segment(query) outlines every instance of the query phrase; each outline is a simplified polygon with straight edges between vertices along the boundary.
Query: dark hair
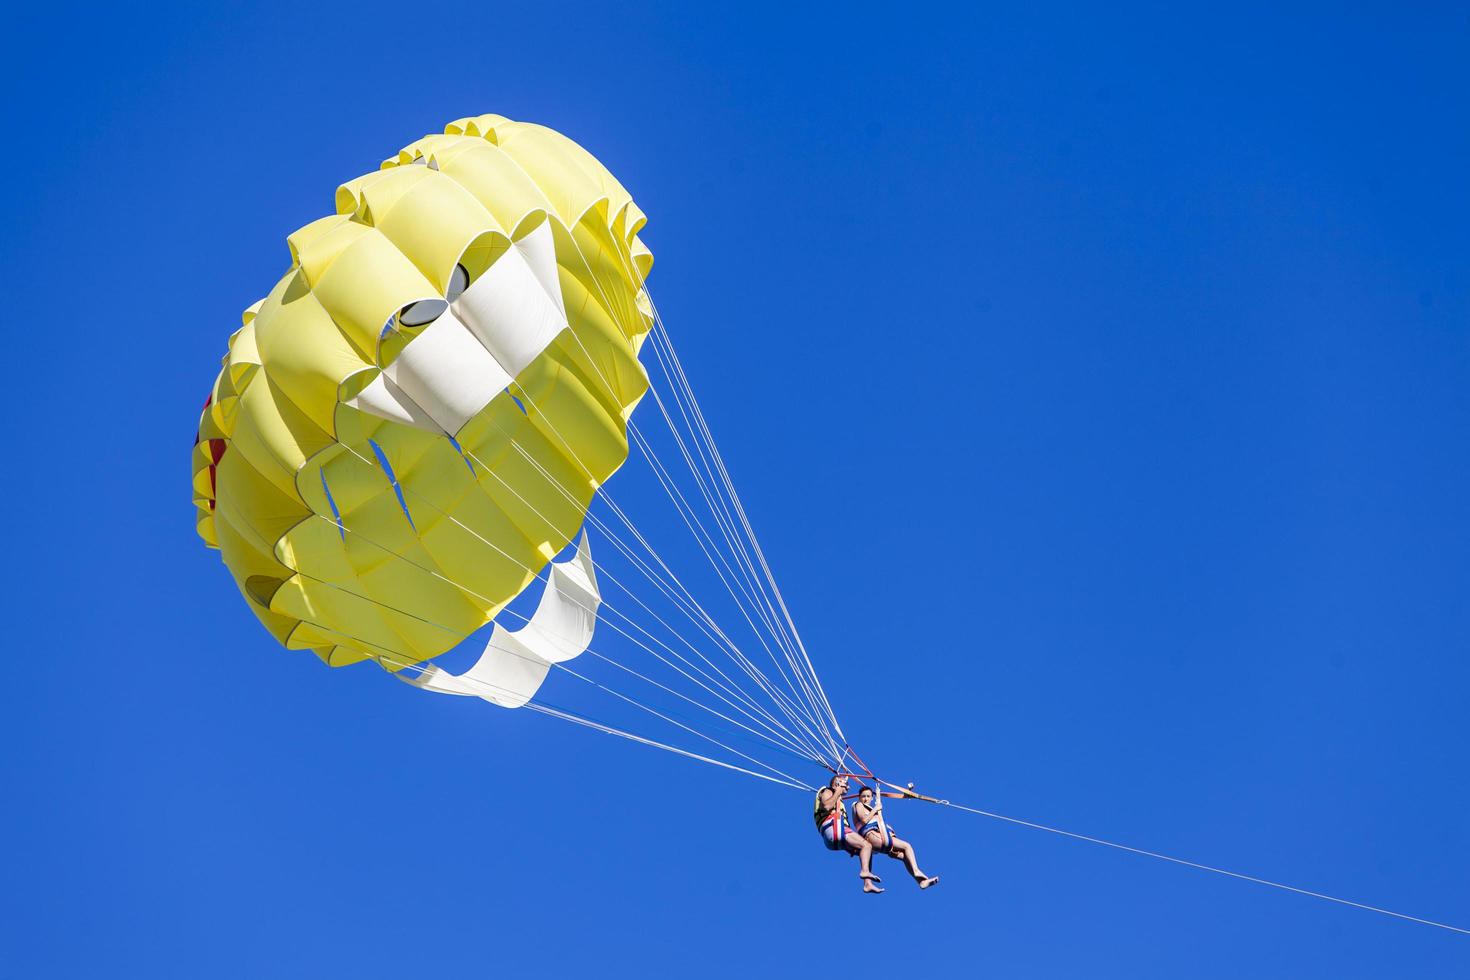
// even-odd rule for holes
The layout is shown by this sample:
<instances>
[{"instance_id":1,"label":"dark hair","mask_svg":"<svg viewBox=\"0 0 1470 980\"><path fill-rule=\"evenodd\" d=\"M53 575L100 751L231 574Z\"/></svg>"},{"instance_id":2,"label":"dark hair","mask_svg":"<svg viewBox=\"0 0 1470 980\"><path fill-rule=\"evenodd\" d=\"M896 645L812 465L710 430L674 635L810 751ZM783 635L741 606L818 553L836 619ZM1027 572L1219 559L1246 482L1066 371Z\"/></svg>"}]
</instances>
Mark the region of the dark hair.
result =
<instances>
[{"instance_id":1,"label":"dark hair","mask_svg":"<svg viewBox=\"0 0 1470 980\"><path fill-rule=\"evenodd\" d=\"M873 791L870 787L866 786L861 786L858 792L859 796L864 792L872 793Z\"/></svg>"},{"instance_id":2,"label":"dark hair","mask_svg":"<svg viewBox=\"0 0 1470 980\"><path fill-rule=\"evenodd\" d=\"M834 774L829 782L829 788L835 788L838 781L848 778L841 774Z\"/></svg>"}]
</instances>

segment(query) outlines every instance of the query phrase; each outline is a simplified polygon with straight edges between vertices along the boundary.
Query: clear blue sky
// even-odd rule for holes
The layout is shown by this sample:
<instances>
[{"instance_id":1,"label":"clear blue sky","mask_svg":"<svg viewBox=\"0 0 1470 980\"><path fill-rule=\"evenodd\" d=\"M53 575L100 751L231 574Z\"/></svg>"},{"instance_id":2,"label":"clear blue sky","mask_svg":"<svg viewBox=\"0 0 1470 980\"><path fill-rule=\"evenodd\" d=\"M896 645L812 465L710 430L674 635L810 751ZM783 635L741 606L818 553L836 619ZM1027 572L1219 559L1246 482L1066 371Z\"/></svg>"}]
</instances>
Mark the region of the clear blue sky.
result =
<instances>
[{"instance_id":1,"label":"clear blue sky","mask_svg":"<svg viewBox=\"0 0 1470 980\"><path fill-rule=\"evenodd\" d=\"M808 798L532 716L421 695L366 667L335 672L273 646L193 531L187 460L198 410L237 318L287 267L286 233L331 209L334 186L456 116L490 111L554 126L596 152L649 212L654 290L839 713L874 765L959 801L1470 927L1470 785L1466 781L1470 631L1470 21L1461 4L1409 13L1335 4L1283 13L1278 3L1190 15L1172 5L950 9L899 3L809 15L795 3L695 13L693 6L355 5L78 8L10 15L3 40L10 161L0 263L8 289L8 596L0 973L18 977L395 977L439 975L786 976L829 966L1005 977L1466 977L1470 939L952 812L899 803L893 812L945 884L923 895L895 876L881 900L858 895L849 861L823 851L808 822Z\"/></svg>"}]
</instances>

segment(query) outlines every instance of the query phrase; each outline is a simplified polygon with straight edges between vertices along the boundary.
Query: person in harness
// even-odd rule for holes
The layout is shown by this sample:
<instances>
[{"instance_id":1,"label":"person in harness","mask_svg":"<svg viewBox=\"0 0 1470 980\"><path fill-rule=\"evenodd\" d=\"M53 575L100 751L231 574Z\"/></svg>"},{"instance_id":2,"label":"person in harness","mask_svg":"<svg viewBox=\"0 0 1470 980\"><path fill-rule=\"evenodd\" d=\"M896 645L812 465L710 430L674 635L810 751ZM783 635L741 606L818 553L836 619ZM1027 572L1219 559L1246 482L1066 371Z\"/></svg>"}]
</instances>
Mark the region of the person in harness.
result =
<instances>
[{"instance_id":1,"label":"person in harness","mask_svg":"<svg viewBox=\"0 0 1470 980\"><path fill-rule=\"evenodd\" d=\"M873 850L905 863L909 872L921 889L926 889L940 881L938 876L927 876L919 868L913 846L895 835L891 826L879 818L881 804L875 805L874 791L865 785L859 791L857 800L853 805L854 822L858 825L858 832Z\"/></svg>"},{"instance_id":2,"label":"person in harness","mask_svg":"<svg viewBox=\"0 0 1470 980\"><path fill-rule=\"evenodd\" d=\"M879 894L884 890L877 884L881 879L871 871L871 860L873 845L863 836L854 831L848 817L843 795L848 787L847 777L835 774L827 787L817 791L814 807L814 820L827 848L834 851L844 850L860 858L860 877L865 893Z\"/></svg>"}]
</instances>

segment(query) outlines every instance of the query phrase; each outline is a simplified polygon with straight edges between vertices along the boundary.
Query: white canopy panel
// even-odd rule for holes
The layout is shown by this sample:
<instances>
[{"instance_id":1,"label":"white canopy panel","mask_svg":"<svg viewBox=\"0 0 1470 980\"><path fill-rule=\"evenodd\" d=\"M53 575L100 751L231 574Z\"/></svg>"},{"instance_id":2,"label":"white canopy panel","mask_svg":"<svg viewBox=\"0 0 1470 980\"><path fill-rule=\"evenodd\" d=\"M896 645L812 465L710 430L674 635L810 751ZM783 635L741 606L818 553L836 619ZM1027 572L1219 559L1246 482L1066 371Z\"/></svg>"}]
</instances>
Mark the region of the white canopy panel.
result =
<instances>
[{"instance_id":1,"label":"white canopy panel","mask_svg":"<svg viewBox=\"0 0 1470 980\"><path fill-rule=\"evenodd\" d=\"M547 583L535 612L524 627L511 631L496 623L482 656L464 674L453 674L432 665L413 677L402 671L395 676L417 687L438 693L478 697L504 707L521 707L529 701L543 683L553 664L570 660L586 651L592 639L600 598L586 532L582 533L574 556L563 562L553 562L548 568Z\"/></svg>"},{"instance_id":2,"label":"white canopy panel","mask_svg":"<svg viewBox=\"0 0 1470 980\"><path fill-rule=\"evenodd\" d=\"M560 293L553 238L549 222L545 223L517 242L417 335L382 372L348 404L370 414L453 436L498 395L568 327Z\"/></svg>"}]
</instances>

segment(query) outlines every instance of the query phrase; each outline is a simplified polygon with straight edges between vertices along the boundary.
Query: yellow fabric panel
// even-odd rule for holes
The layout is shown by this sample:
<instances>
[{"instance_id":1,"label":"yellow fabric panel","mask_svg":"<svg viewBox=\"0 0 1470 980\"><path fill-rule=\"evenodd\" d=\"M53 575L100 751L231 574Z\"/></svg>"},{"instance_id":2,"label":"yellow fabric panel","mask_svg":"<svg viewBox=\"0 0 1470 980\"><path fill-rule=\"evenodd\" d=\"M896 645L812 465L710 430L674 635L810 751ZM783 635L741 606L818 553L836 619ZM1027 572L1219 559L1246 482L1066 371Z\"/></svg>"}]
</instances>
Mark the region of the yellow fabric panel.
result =
<instances>
[{"instance_id":1,"label":"yellow fabric panel","mask_svg":"<svg viewBox=\"0 0 1470 980\"><path fill-rule=\"evenodd\" d=\"M213 482L209 471L212 461L209 450L209 436L204 436L195 444L191 457L193 495L197 506L205 501L213 501L214 497Z\"/></svg>"},{"instance_id":2,"label":"yellow fabric panel","mask_svg":"<svg viewBox=\"0 0 1470 980\"><path fill-rule=\"evenodd\" d=\"M288 649L308 649L329 666L341 666L370 659L369 655L359 650L338 645L342 639L340 635L329 630L307 623L301 622L293 630L287 643Z\"/></svg>"},{"instance_id":3,"label":"yellow fabric panel","mask_svg":"<svg viewBox=\"0 0 1470 980\"><path fill-rule=\"evenodd\" d=\"M254 334L254 314L247 310L244 325L230 337L223 370L217 378L212 394L212 412L215 423L227 437L233 432L235 413L238 407L238 396L249 384L259 369L260 361Z\"/></svg>"},{"instance_id":4,"label":"yellow fabric panel","mask_svg":"<svg viewBox=\"0 0 1470 980\"><path fill-rule=\"evenodd\" d=\"M440 167L462 149L485 145L486 141L480 137L443 133L427 135L401 148L399 152L381 163L380 169L386 170L405 164L413 164L416 160L421 159Z\"/></svg>"},{"instance_id":5,"label":"yellow fabric panel","mask_svg":"<svg viewBox=\"0 0 1470 980\"><path fill-rule=\"evenodd\" d=\"M414 565L433 565L420 543L416 525L411 523L399 503L395 492L380 475L383 486L382 490L343 515L344 526L351 529L343 542L347 557L359 576L384 567L406 579L415 578ZM412 514L415 502L410 499L408 505Z\"/></svg>"},{"instance_id":6,"label":"yellow fabric panel","mask_svg":"<svg viewBox=\"0 0 1470 980\"><path fill-rule=\"evenodd\" d=\"M514 232L529 214L549 212L551 204L536 182L512 157L491 144L478 140L440 162L441 173L455 180L477 199L496 219L500 226Z\"/></svg>"},{"instance_id":7,"label":"yellow fabric panel","mask_svg":"<svg viewBox=\"0 0 1470 980\"><path fill-rule=\"evenodd\" d=\"M633 260L639 275L640 283L648 276L653 264L653 257L651 252L638 237L634 236L632 243ZM640 307L648 318L652 319L652 312L651 307L645 307L646 296L640 295Z\"/></svg>"},{"instance_id":8,"label":"yellow fabric panel","mask_svg":"<svg viewBox=\"0 0 1470 980\"><path fill-rule=\"evenodd\" d=\"M209 547L218 548L218 536L215 528L213 511L205 507L196 507L196 531Z\"/></svg>"},{"instance_id":9,"label":"yellow fabric panel","mask_svg":"<svg viewBox=\"0 0 1470 980\"><path fill-rule=\"evenodd\" d=\"M629 198L625 205L618 209L609 227L614 235L627 243L631 248L642 243L636 239L637 232L646 224L646 217L633 201ZM646 249L642 250L651 256Z\"/></svg>"},{"instance_id":10,"label":"yellow fabric panel","mask_svg":"<svg viewBox=\"0 0 1470 980\"><path fill-rule=\"evenodd\" d=\"M255 324L258 314L247 316L240 329L231 336L227 356L232 382L238 385L240 370L247 366L260 364L260 359L254 340ZM259 303L254 308L258 310Z\"/></svg>"},{"instance_id":11,"label":"yellow fabric panel","mask_svg":"<svg viewBox=\"0 0 1470 980\"><path fill-rule=\"evenodd\" d=\"M313 511L335 522L331 507L327 502L325 485L329 488L338 513L347 526L363 530L355 519L362 508L375 504L386 495L397 506L392 489L366 441L359 443L355 441L338 447L339 451L320 454L309 462L299 483Z\"/></svg>"},{"instance_id":12,"label":"yellow fabric panel","mask_svg":"<svg viewBox=\"0 0 1470 980\"><path fill-rule=\"evenodd\" d=\"M338 212L351 213L364 208L372 223L433 285L439 296L447 291L451 275L463 252L479 237L496 232L509 235L473 195L453 179L425 166L409 166L370 174L343 185L337 193Z\"/></svg>"},{"instance_id":13,"label":"yellow fabric panel","mask_svg":"<svg viewBox=\"0 0 1470 980\"><path fill-rule=\"evenodd\" d=\"M282 281L264 302L255 339L268 376L291 403L319 429L328 434L334 433L339 387L344 379L373 366L351 344L312 292L292 289L295 276Z\"/></svg>"},{"instance_id":14,"label":"yellow fabric panel","mask_svg":"<svg viewBox=\"0 0 1470 980\"><path fill-rule=\"evenodd\" d=\"M499 613L578 532L593 494L627 458L626 420L648 387L637 352L652 322L640 281L652 259L637 234L646 220L624 188L587 152L553 130L489 115L464 119L403 148L378 170L340 185L336 213L311 222L287 237L293 265L232 336L190 459L198 532L222 557L252 610L278 640L294 649L309 649L333 667L370 658L392 670L442 654ZM446 436L371 416L346 405L382 368L379 338L386 322L409 303L444 296L455 264L465 265L473 283L519 239L549 220L568 327L513 382L459 430L457 449ZM404 330L394 337L399 348L418 335Z\"/></svg>"},{"instance_id":15,"label":"yellow fabric panel","mask_svg":"<svg viewBox=\"0 0 1470 980\"><path fill-rule=\"evenodd\" d=\"M482 114L477 116L461 118L452 122L446 126L445 132L449 134L462 133L476 137L482 137L491 143L495 142L495 127L512 122L508 118L497 114Z\"/></svg>"},{"instance_id":16,"label":"yellow fabric panel","mask_svg":"<svg viewBox=\"0 0 1470 980\"><path fill-rule=\"evenodd\" d=\"M475 239L460 257L459 264L464 266L472 281L480 276L496 261L511 248L511 239L500 231L486 233Z\"/></svg>"},{"instance_id":17,"label":"yellow fabric panel","mask_svg":"<svg viewBox=\"0 0 1470 980\"><path fill-rule=\"evenodd\" d=\"M288 649L309 649L325 662L330 663L331 655L341 641L341 637L337 634L307 622L301 622L292 632L287 644ZM364 655L360 653L358 655L360 660Z\"/></svg>"},{"instance_id":18,"label":"yellow fabric panel","mask_svg":"<svg viewBox=\"0 0 1470 980\"><path fill-rule=\"evenodd\" d=\"M647 332L652 326L637 307L637 297L643 293L635 284L630 251L627 242L618 240L606 224L593 219L590 212L573 228L559 230L570 237L568 244L575 252L576 262L564 261L561 265L579 280L589 295L593 296L627 339Z\"/></svg>"},{"instance_id":19,"label":"yellow fabric panel","mask_svg":"<svg viewBox=\"0 0 1470 980\"><path fill-rule=\"evenodd\" d=\"M214 524L215 492L214 461L211 448L214 441L224 439L224 433L218 428L213 410L213 391L208 405L201 413L200 423L191 455L191 482L196 513L196 530L209 547L219 547Z\"/></svg>"},{"instance_id":20,"label":"yellow fabric panel","mask_svg":"<svg viewBox=\"0 0 1470 980\"><path fill-rule=\"evenodd\" d=\"M630 195L590 154L562 135L545 127L529 123L508 122L495 125L496 144L536 180L564 224L575 224L585 212L603 200L610 204L609 212L614 213L632 200Z\"/></svg>"},{"instance_id":21,"label":"yellow fabric panel","mask_svg":"<svg viewBox=\"0 0 1470 980\"><path fill-rule=\"evenodd\" d=\"M219 431L222 437L228 437L233 427L233 410L236 397L228 368L228 358L224 362L224 368L217 376L210 393L210 403L203 414L204 418ZM201 428L204 423L201 419Z\"/></svg>"},{"instance_id":22,"label":"yellow fabric panel","mask_svg":"<svg viewBox=\"0 0 1470 980\"><path fill-rule=\"evenodd\" d=\"M487 620L500 612L508 598L518 594L535 579L535 572L544 562L537 545L525 537L529 528L498 506L498 500L488 488L474 487L452 509L453 519L435 520L420 533L424 547L445 576L473 591L469 599L483 602L482 613Z\"/></svg>"},{"instance_id":23,"label":"yellow fabric panel","mask_svg":"<svg viewBox=\"0 0 1470 980\"><path fill-rule=\"evenodd\" d=\"M356 592L325 585L299 574L283 584L271 599L271 612L282 617L316 624L318 628L340 637L346 645L355 646L374 657L387 652L402 655L412 663L414 642L403 636L431 629L403 615L389 610Z\"/></svg>"},{"instance_id":24,"label":"yellow fabric panel","mask_svg":"<svg viewBox=\"0 0 1470 980\"><path fill-rule=\"evenodd\" d=\"M203 441L215 438L225 438L227 433L220 428L212 411L206 409L201 415L197 436L199 441L196 445L196 451ZM214 396L214 392L211 392L211 400Z\"/></svg>"},{"instance_id":25,"label":"yellow fabric panel","mask_svg":"<svg viewBox=\"0 0 1470 980\"><path fill-rule=\"evenodd\" d=\"M338 667L361 662L370 659L370 655L359 650L343 646L311 646L310 648L327 666ZM309 628L320 634L323 644L335 643L341 638L325 630L321 630L308 624L302 624L298 629L304 630Z\"/></svg>"},{"instance_id":26,"label":"yellow fabric panel","mask_svg":"<svg viewBox=\"0 0 1470 980\"><path fill-rule=\"evenodd\" d=\"M298 269L305 274L309 282L315 283L322 277L335 259L361 237L370 233L370 226L354 220L352 215L339 213L314 220L286 237L293 263L292 273Z\"/></svg>"},{"instance_id":27,"label":"yellow fabric panel","mask_svg":"<svg viewBox=\"0 0 1470 980\"><path fill-rule=\"evenodd\" d=\"M240 396L238 414L230 444L232 449L243 455L257 471L287 495L296 496L295 473L308 456L332 443L332 437L317 426L281 391L268 373L258 376Z\"/></svg>"},{"instance_id":28,"label":"yellow fabric panel","mask_svg":"<svg viewBox=\"0 0 1470 980\"><path fill-rule=\"evenodd\" d=\"M217 469L217 493L221 518L254 539L252 546L273 556L275 544L293 526L307 519L310 512L294 491L286 492L252 466L246 456L233 448L224 455Z\"/></svg>"},{"instance_id":29,"label":"yellow fabric panel","mask_svg":"<svg viewBox=\"0 0 1470 980\"><path fill-rule=\"evenodd\" d=\"M577 234L554 224L562 290L574 336L557 341L580 367L585 385L614 413L626 418L647 389L647 376L637 358L634 342L650 329L637 307L635 294L624 278L618 278L618 269L626 268L610 239Z\"/></svg>"},{"instance_id":30,"label":"yellow fabric panel","mask_svg":"<svg viewBox=\"0 0 1470 980\"><path fill-rule=\"evenodd\" d=\"M540 565L537 550L479 487L465 461L448 442L417 430L373 420L372 426L344 422L341 432L347 443L312 460L298 481L309 504L321 517L288 535L296 565L306 571L310 559L327 550L347 555L347 567L322 565L318 577L341 583L345 571L357 575L357 591L400 609L410 609L435 623L471 633L527 585ZM389 458L413 520L411 525L366 439L373 438ZM441 630L427 634L440 645L414 648L423 659L439 654L458 640ZM346 530L339 534L321 483L323 473Z\"/></svg>"},{"instance_id":31,"label":"yellow fabric panel","mask_svg":"<svg viewBox=\"0 0 1470 980\"><path fill-rule=\"evenodd\" d=\"M443 295L379 230L351 222L351 242L347 233L336 231L311 243L312 258L322 260L322 271L316 275L304 264L312 291L340 328L363 350L376 352L378 336L385 322L410 303ZM344 247L328 256L324 254L325 247L346 243Z\"/></svg>"},{"instance_id":32,"label":"yellow fabric panel","mask_svg":"<svg viewBox=\"0 0 1470 980\"><path fill-rule=\"evenodd\" d=\"M293 649L312 648L345 641L371 656L387 651L409 653L413 646L392 624L381 602L358 578L360 571L334 526L314 517L292 527L277 548L278 555L295 571L270 598L270 610L283 617L304 622L311 630L295 629L286 644Z\"/></svg>"},{"instance_id":33,"label":"yellow fabric panel","mask_svg":"<svg viewBox=\"0 0 1470 980\"><path fill-rule=\"evenodd\" d=\"M294 619L271 612L267 606L257 601L246 588L246 581L258 576L282 580L292 572L278 563L246 534L240 533L227 508L216 513L214 527L221 555L225 563L252 612L279 642L284 643L298 622Z\"/></svg>"},{"instance_id":34,"label":"yellow fabric panel","mask_svg":"<svg viewBox=\"0 0 1470 980\"><path fill-rule=\"evenodd\" d=\"M585 480L590 480L594 487L602 485L627 456L627 441L618 416L610 414L592 390L596 382L584 383L569 366L573 359L565 353L564 339L560 339L546 353L518 377L517 384L527 403L529 420L542 434L546 442L569 460Z\"/></svg>"},{"instance_id":35,"label":"yellow fabric panel","mask_svg":"<svg viewBox=\"0 0 1470 980\"><path fill-rule=\"evenodd\" d=\"M535 500L544 513L542 491L561 499L555 487L561 487L575 497L589 499L594 489L583 469L572 460L570 451L578 449L574 439L570 449L542 423L538 425L533 419L539 417L544 402L550 401L546 394L554 380L552 362L543 357L522 372L516 384L524 410L511 399L498 399L466 425L459 435L459 441L475 467L477 477L489 493L502 485L488 476L489 471L499 473L511 457L522 460L529 455L546 474L518 492Z\"/></svg>"},{"instance_id":36,"label":"yellow fabric panel","mask_svg":"<svg viewBox=\"0 0 1470 980\"><path fill-rule=\"evenodd\" d=\"M434 574L438 571L426 553L396 557L370 544L371 534L351 532L342 537L334 524L315 518L292 529L282 547L283 555L300 570L299 595L319 604L367 600L381 614L396 613L381 620L396 638L389 644L395 651L415 654L414 660L436 655L485 622L483 612L462 590ZM319 641L301 637L292 639L302 648L319 645ZM371 563L359 559L364 549L372 552ZM330 618L313 616L301 618L330 623ZM298 593L292 592L281 602L291 602ZM355 622L340 628L353 630L360 625ZM404 629L398 627L404 622L414 624Z\"/></svg>"},{"instance_id":37,"label":"yellow fabric panel","mask_svg":"<svg viewBox=\"0 0 1470 980\"><path fill-rule=\"evenodd\" d=\"M594 489L578 466L574 465L559 441L551 439L507 398L498 399L460 431L459 440L486 502L494 506L501 519L515 527L525 543L525 552L511 552L535 568L574 537ZM525 393L522 383L548 369L539 361L523 373L516 388ZM587 450L585 443L579 446L575 431L567 435L575 448ZM527 411L540 411L537 406L527 405ZM482 525L464 521L478 531Z\"/></svg>"}]
</instances>

